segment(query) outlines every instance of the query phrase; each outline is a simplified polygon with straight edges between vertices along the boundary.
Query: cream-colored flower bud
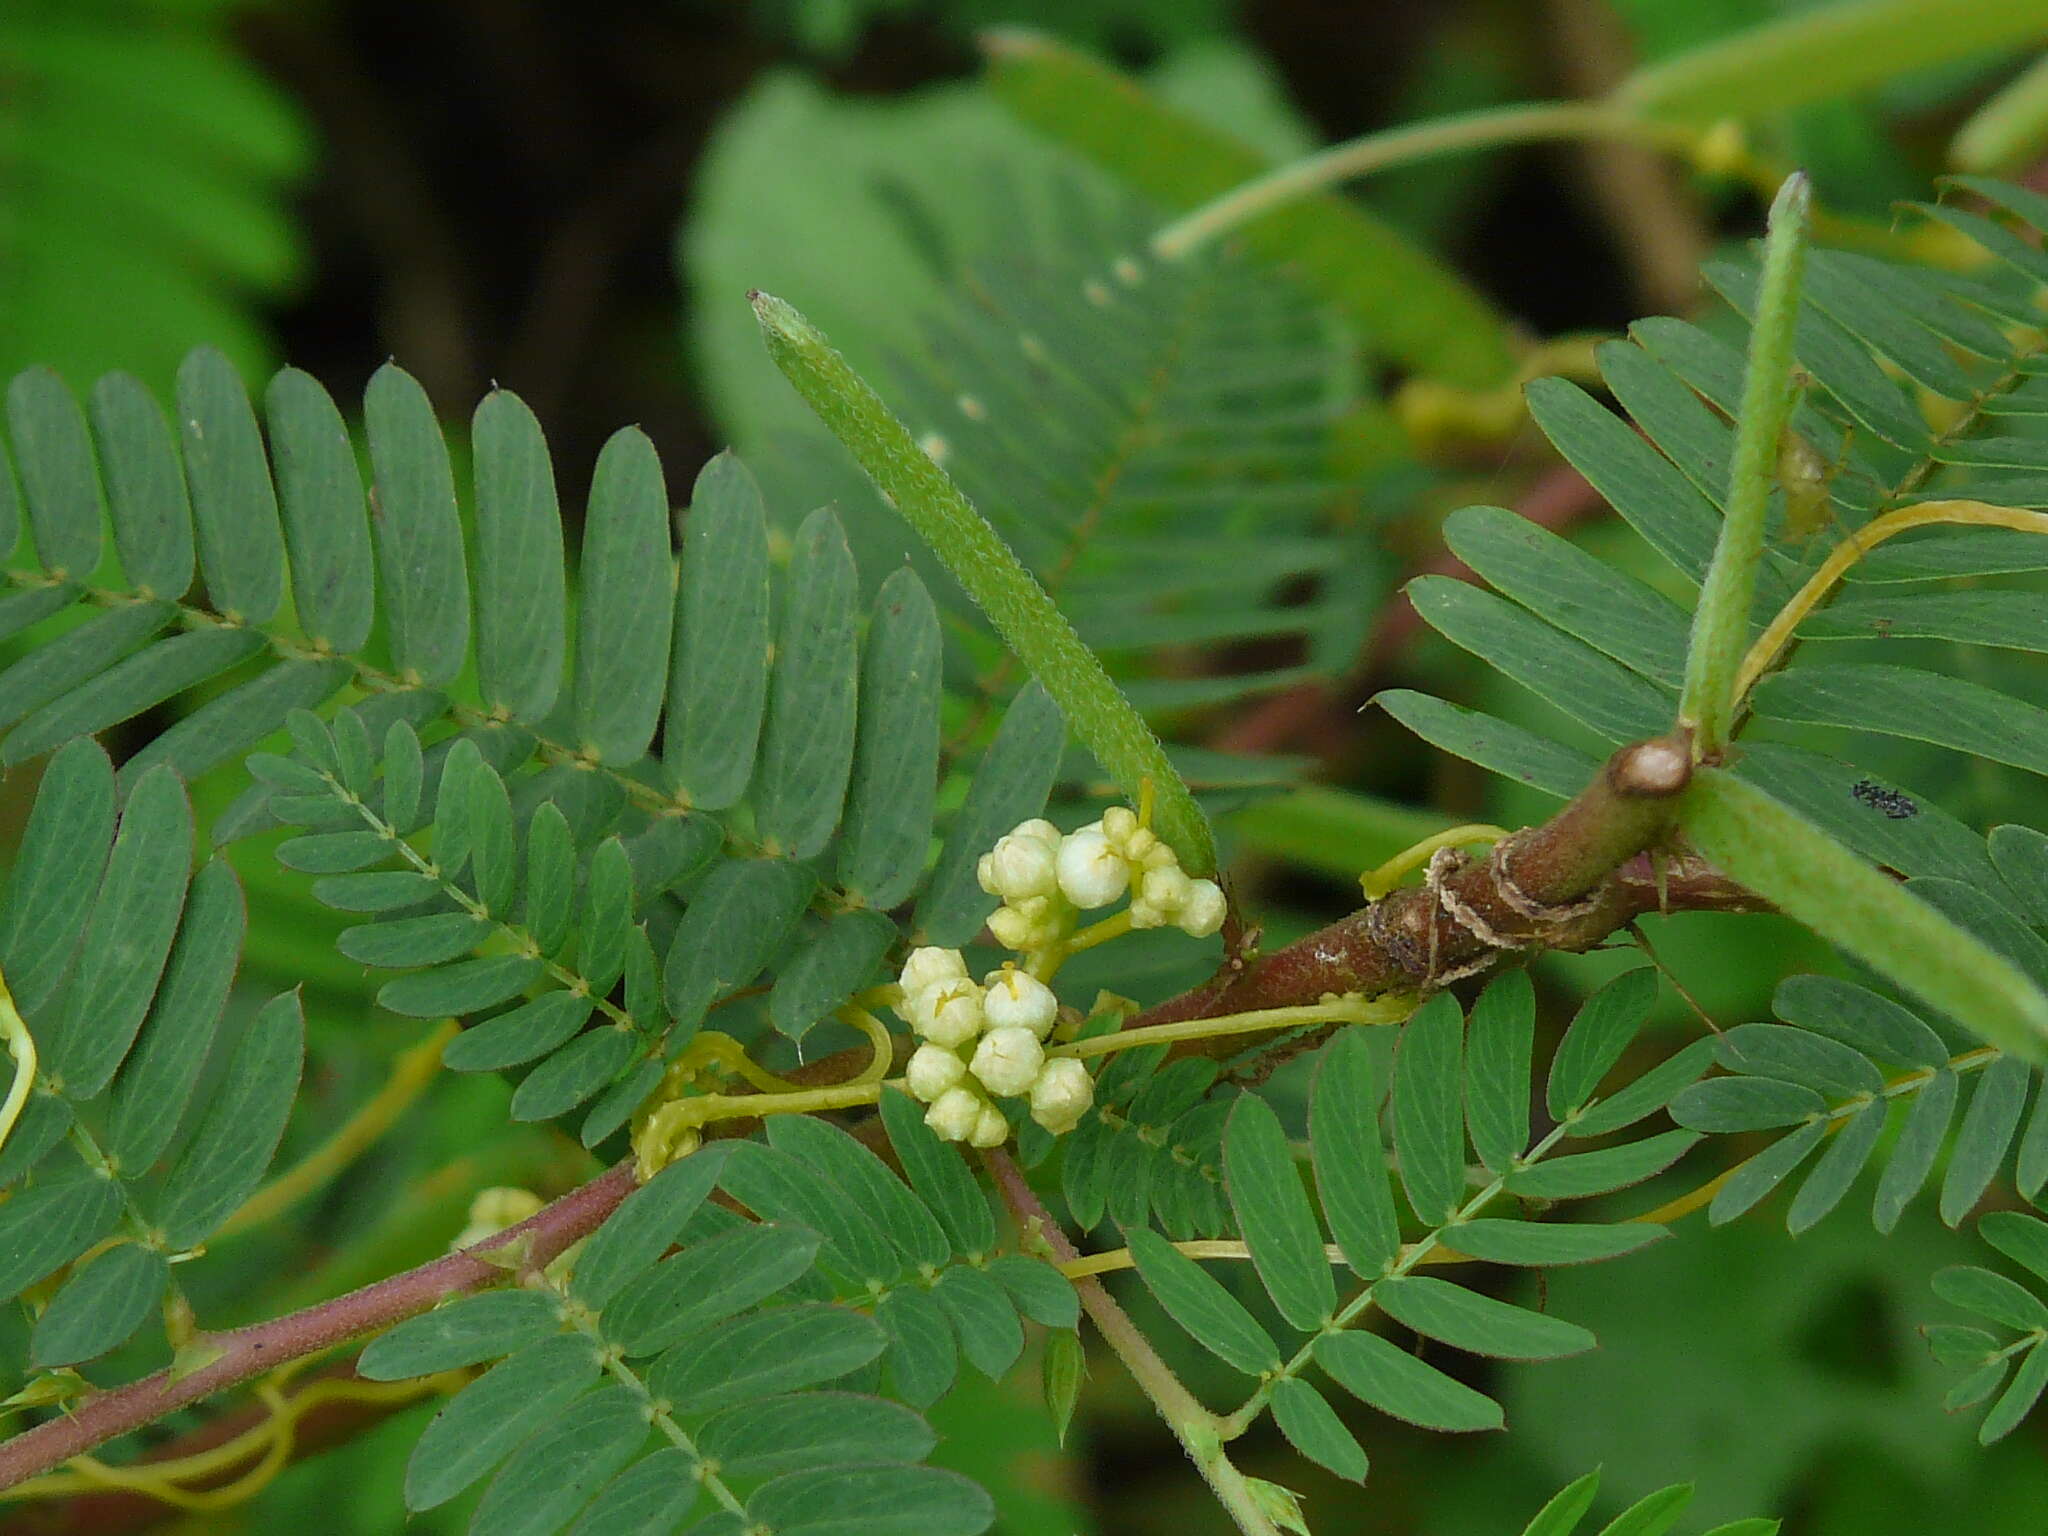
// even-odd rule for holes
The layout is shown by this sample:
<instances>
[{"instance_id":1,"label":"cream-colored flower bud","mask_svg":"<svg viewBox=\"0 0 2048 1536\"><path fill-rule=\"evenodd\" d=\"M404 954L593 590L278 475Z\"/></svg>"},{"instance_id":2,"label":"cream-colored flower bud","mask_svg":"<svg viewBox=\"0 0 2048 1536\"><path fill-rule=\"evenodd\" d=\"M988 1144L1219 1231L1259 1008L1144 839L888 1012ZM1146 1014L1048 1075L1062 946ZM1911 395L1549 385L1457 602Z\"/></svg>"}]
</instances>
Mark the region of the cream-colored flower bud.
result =
<instances>
[{"instance_id":1,"label":"cream-colored flower bud","mask_svg":"<svg viewBox=\"0 0 2048 1536\"><path fill-rule=\"evenodd\" d=\"M998 908L988 919L987 926L998 943L1009 949L1023 951L1033 947L1040 927L1027 913L1015 907L1005 906Z\"/></svg>"},{"instance_id":2,"label":"cream-colored flower bud","mask_svg":"<svg viewBox=\"0 0 2048 1536\"><path fill-rule=\"evenodd\" d=\"M1000 1146L1009 1139L1010 1130L1007 1120L1000 1111L990 1105L984 1105L968 1138L969 1144L977 1148L991 1148Z\"/></svg>"},{"instance_id":3,"label":"cream-colored flower bud","mask_svg":"<svg viewBox=\"0 0 2048 1536\"><path fill-rule=\"evenodd\" d=\"M1128 888L1129 865L1112 847L1100 824L1082 828L1063 840L1057 857L1057 874L1060 890L1075 906L1084 910L1104 906L1117 899Z\"/></svg>"},{"instance_id":4,"label":"cream-colored flower bud","mask_svg":"<svg viewBox=\"0 0 2048 1536\"><path fill-rule=\"evenodd\" d=\"M995 1028L981 1038L968 1069L990 1093L1006 1097L1024 1094L1030 1089L1044 1063L1043 1049L1036 1035L1027 1028Z\"/></svg>"},{"instance_id":5,"label":"cream-colored flower bud","mask_svg":"<svg viewBox=\"0 0 2048 1536\"><path fill-rule=\"evenodd\" d=\"M940 982L966 979L969 974L960 951L936 947L923 947L912 952L906 961L899 976L899 982L907 997L915 995Z\"/></svg>"},{"instance_id":6,"label":"cream-colored flower bud","mask_svg":"<svg viewBox=\"0 0 2048 1536\"><path fill-rule=\"evenodd\" d=\"M948 1090L961 1084L967 1073L966 1064L955 1051L930 1043L919 1047L911 1056L905 1070L906 1084L915 1098L929 1104L934 1103Z\"/></svg>"},{"instance_id":7,"label":"cream-colored flower bud","mask_svg":"<svg viewBox=\"0 0 2048 1536\"><path fill-rule=\"evenodd\" d=\"M935 1045L958 1048L980 1035L985 1022L982 989L969 980L961 979L940 984L912 1000L915 1014L911 1021L914 1031Z\"/></svg>"},{"instance_id":8,"label":"cream-colored flower bud","mask_svg":"<svg viewBox=\"0 0 2048 1536\"><path fill-rule=\"evenodd\" d=\"M1176 921L1191 893L1193 883L1176 867L1147 869L1140 879L1130 909L1132 927L1141 929L1161 927Z\"/></svg>"},{"instance_id":9,"label":"cream-colored flower bud","mask_svg":"<svg viewBox=\"0 0 2048 1536\"><path fill-rule=\"evenodd\" d=\"M1031 975L1012 966L1006 966L985 976L984 1012L990 1029L1025 1028L1041 1041L1049 1034L1057 1018L1057 999L1051 989Z\"/></svg>"},{"instance_id":10,"label":"cream-colored flower bud","mask_svg":"<svg viewBox=\"0 0 2048 1536\"><path fill-rule=\"evenodd\" d=\"M1180 911L1178 925L1191 936L1199 938L1214 934L1222 927L1227 911L1227 902L1221 889L1215 882L1206 879L1192 881L1190 892Z\"/></svg>"},{"instance_id":11,"label":"cream-colored flower bud","mask_svg":"<svg viewBox=\"0 0 2048 1536\"><path fill-rule=\"evenodd\" d=\"M1049 840L1033 835L1013 833L1000 838L991 853L985 855L978 866L978 878L983 890L1012 902L1051 895L1057 889L1056 878L1057 838Z\"/></svg>"},{"instance_id":12,"label":"cream-colored flower bud","mask_svg":"<svg viewBox=\"0 0 2048 1536\"><path fill-rule=\"evenodd\" d=\"M981 1096L970 1087L960 1086L948 1090L932 1104L925 1117L925 1122L942 1140L963 1141L974 1135L983 1111L989 1107Z\"/></svg>"},{"instance_id":13,"label":"cream-colored flower bud","mask_svg":"<svg viewBox=\"0 0 2048 1536\"><path fill-rule=\"evenodd\" d=\"M1007 836L1033 839L1057 848L1062 835L1058 828L1049 820L1042 818L1033 818L1018 824Z\"/></svg>"},{"instance_id":14,"label":"cream-colored flower bud","mask_svg":"<svg viewBox=\"0 0 2048 1536\"><path fill-rule=\"evenodd\" d=\"M1106 810L1100 822L1101 829L1112 847L1124 852L1130 840L1140 829L1137 815L1129 807L1117 806Z\"/></svg>"},{"instance_id":15,"label":"cream-colored flower bud","mask_svg":"<svg viewBox=\"0 0 2048 1536\"><path fill-rule=\"evenodd\" d=\"M1093 1104L1093 1082L1082 1062L1069 1056L1046 1061L1030 1090L1029 1099L1032 1119L1056 1136L1072 1129Z\"/></svg>"}]
</instances>

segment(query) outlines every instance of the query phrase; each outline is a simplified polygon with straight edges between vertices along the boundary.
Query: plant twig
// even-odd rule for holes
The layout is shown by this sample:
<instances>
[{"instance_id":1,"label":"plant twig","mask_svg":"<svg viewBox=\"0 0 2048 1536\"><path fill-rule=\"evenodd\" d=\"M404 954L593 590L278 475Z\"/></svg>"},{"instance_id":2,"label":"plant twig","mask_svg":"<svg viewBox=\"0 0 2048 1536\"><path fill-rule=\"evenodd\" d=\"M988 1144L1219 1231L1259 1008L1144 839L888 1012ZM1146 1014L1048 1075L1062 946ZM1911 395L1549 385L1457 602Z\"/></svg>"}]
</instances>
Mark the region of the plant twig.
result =
<instances>
[{"instance_id":1,"label":"plant twig","mask_svg":"<svg viewBox=\"0 0 2048 1536\"><path fill-rule=\"evenodd\" d=\"M1245 1536L1280 1536L1241 1472L1229 1460L1215 1417L1192 1396L1098 1279L1083 1273L1073 1280L1083 1309L1163 1418L1218 1499ZM1073 1264L1081 1257L1033 1191L1020 1169L1005 1151L987 1153L987 1164L1005 1201L1029 1237L1041 1239L1061 1266Z\"/></svg>"},{"instance_id":2,"label":"plant twig","mask_svg":"<svg viewBox=\"0 0 2048 1536\"><path fill-rule=\"evenodd\" d=\"M6 1489L161 1417L297 1359L376 1331L428 1310L443 1299L505 1280L508 1268L484 1254L517 1253L520 1268L539 1268L597 1228L635 1187L631 1165L624 1162L521 1223L475 1245L335 1299L257 1325L199 1337L222 1353L202 1367L180 1376L168 1370L83 1400L66 1413L0 1443L0 1489Z\"/></svg>"}]
</instances>

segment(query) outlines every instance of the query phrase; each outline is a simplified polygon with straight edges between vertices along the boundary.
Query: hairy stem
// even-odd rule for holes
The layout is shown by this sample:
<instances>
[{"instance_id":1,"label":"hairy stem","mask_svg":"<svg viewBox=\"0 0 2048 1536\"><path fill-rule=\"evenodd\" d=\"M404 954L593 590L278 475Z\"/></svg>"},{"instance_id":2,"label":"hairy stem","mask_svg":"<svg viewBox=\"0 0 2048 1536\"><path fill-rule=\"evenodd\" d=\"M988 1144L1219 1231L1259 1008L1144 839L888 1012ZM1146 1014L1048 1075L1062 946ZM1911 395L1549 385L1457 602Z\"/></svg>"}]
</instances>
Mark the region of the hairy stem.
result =
<instances>
[{"instance_id":1,"label":"hairy stem","mask_svg":"<svg viewBox=\"0 0 2048 1536\"><path fill-rule=\"evenodd\" d=\"M169 1370L87 1398L66 1413L0 1443L0 1489L6 1489L181 1408L272 1370L285 1363L386 1328L425 1311L450 1296L483 1288L507 1278L506 1266L482 1255L507 1250L518 1253L521 1268L539 1268L597 1228L635 1187L630 1164L620 1164L521 1223L471 1247L335 1299L258 1325L200 1337L222 1353L199 1369L175 1378Z\"/></svg>"},{"instance_id":2,"label":"hairy stem","mask_svg":"<svg viewBox=\"0 0 2048 1536\"><path fill-rule=\"evenodd\" d=\"M1279 1536L1278 1530L1259 1505L1243 1474L1230 1462L1219 1432L1218 1420L1192 1396L1098 1279L1086 1273L1073 1280L1083 1308L1160 1414L1244 1536ZM1043 1239L1060 1265L1074 1264L1080 1257L1008 1154L998 1149L988 1154L987 1161L1004 1200L1025 1230Z\"/></svg>"}]
</instances>

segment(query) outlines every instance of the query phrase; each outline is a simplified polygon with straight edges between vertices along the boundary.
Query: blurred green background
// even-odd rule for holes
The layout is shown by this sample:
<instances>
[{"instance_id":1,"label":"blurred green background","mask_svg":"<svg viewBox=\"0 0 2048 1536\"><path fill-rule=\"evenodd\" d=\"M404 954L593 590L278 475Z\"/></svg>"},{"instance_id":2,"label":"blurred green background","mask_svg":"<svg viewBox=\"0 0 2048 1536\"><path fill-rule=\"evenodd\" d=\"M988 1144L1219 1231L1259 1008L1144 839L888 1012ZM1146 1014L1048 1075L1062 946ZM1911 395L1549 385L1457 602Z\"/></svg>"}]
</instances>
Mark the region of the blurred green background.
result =
<instances>
[{"instance_id":1,"label":"blurred green background","mask_svg":"<svg viewBox=\"0 0 2048 1536\"><path fill-rule=\"evenodd\" d=\"M1015 120L980 82L984 29L1024 24L1094 53L1272 159L1384 125L1502 102L1599 93L1634 66L1799 9L1796 0L29 0L0 5L0 373L49 362L81 389L107 368L132 369L162 392L188 346L222 345L253 381L288 360L349 401L388 356L418 376L452 426L494 382L518 390L545 423L565 485L580 483L610 431L637 421L661 447L673 484L728 442L746 449L783 512L838 496L872 542L895 536L761 353L744 293L757 285L792 299L866 367L921 345L925 322L975 263L1056 245L1069 184L1101 196L1101 174ZM1468 1536L1514 1531L1561 1483L1604 1463L1603 1510L1673 1480L1700 1484L1686 1530L1748 1513L1782 1514L1798 1536L2048 1531L2048 1419L1986 1453L1938 1405L1943 1382L1912 1330L1929 1312L1926 1276L1971 1248L1925 1213L1880 1240L1849 1204L1797 1242L1763 1216L1711 1234L1698 1220L1644 1258L1554 1276L1551 1300L1604 1341L1590 1357L1487 1373L1509 1408L1509 1436L1453 1440L1357 1415L1375 1470L1365 1493L1306 1466L1264 1425L1246 1442L1246 1469L1300 1489L1318 1531ZM1244 889L1284 936L1355 904L1345 876L1406 841L1397 809L1517 822L1544 815L1546 801L1491 785L1358 706L1381 686L1419 686L1573 738L1577 730L1397 617L1391 583L1435 555L1434 523L1451 506L1542 497L1551 465L1526 427L1495 442L1399 450L1375 462L1356 598L1309 687L1184 711L1171 724L1186 743L1291 754L1298 772L1369 800L1291 803L1238 836ZM1642 313L1694 312L1698 258L1755 228L1751 196L1630 150L1553 145L1455 159L1377 179L1359 195L1537 335L1619 328ZM590 1166L563 1138L505 1124L503 1083L445 1077L348 1179L288 1226L226 1244L198 1303L224 1322L267 1315L418 1261L447 1242L471 1193L491 1182L565 1188ZM1142 1401L1102 1358L1065 1453L1055 1445L1029 1372L966 1386L937 1412L945 1460L997 1492L1003 1536L1202 1536L1228 1527ZM1751 125L1772 152L1812 169L1827 206L1883 224L1894 199L1927 195L1954 126L2025 61L2001 56L1946 66ZM311 1145L370 1093L413 1032L369 1008L367 981L326 942L338 923L274 877L261 851L240 861L253 887L252 982L308 985L317 1065L294 1144ZM429 1404L293 1468L245 1508L168 1520L164 1529L374 1535L462 1531L466 1501L406 1521L399 1474ZM1661 959L1717 1022L1762 1018L1778 975L1831 963L1813 942L1775 920L1697 918L1646 924ZM2043 818L2017 775L1986 765L1945 800L1974 824ZM1545 961L1538 980L1551 1039L1588 989L1637 954ZM1162 1345L1198 1390L1214 1377L1162 1319ZM25 774L0 787L0 830L17 828L33 785ZM1620 542L1594 506L1576 510L1577 537L1606 553ZM18 1511L7 1530L133 1530ZM1672 990L1657 1053L1700 1025ZM1928 753L1892 746L1883 768L1932 776ZM1657 1204L1655 1188L1613 1199L1620 1214ZM1368 408L1387 378L1348 380Z\"/></svg>"}]
</instances>

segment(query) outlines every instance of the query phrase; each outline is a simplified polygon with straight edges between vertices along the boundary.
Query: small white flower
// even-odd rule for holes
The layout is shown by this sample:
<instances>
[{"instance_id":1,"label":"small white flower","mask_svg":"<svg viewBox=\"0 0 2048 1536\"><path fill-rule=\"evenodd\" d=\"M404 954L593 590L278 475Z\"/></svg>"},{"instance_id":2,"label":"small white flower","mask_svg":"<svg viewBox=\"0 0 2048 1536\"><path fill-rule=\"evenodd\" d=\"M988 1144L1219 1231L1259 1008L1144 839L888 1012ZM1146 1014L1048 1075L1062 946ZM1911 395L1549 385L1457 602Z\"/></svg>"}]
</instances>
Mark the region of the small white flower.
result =
<instances>
[{"instance_id":1,"label":"small white flower","mask_svg":"<svg viewBox=\"0 0 2048 1536\"><path fill-rule=\"evenodd\" d=\"M935 947L924 947L913 951L906 961L898 980L907 997L920 993L940 982L966 979L969 974L960 951Z\"/></svg>"},{"instance_id":2,"label":"small white flower","mask_svg":"<svg viewBox=\"0 0 2048 1536\"><path fill-rule=\"evenodd\" d=\"M963 1141L973 1135L979 1124L983 1111L989 1107L979 1094L969 1087L959 1086L949 1090L932 1104L925 1117L925 1122L940 1138L950 1141Z\"/></svg>"},{"instance_id":3,"label":"small white flower","mask_svg":"<svg viewBox=\"0 0 2048 1536\"><path fill-rule=\"evenodd\" d=\"M941 983L919 994L911 1002L913 1030L927 1040L939 1046L958 1047L975 1038L981 1031L985 1021L981 988L970 981L962 980Z\"/></svg>"},{"instance_id":4,"label":"small white flower","mask_svg":"<svg viewBox=\"0 0 2048 1536\"><path fill-rule=\"evenodd\" d=\"M1130 908L1132 927L1142 929L1161 927L1177 919L1192 892L1192 882L1175 866L1146 869L1140 880Z\"/></svg>"},{"instance_id":5,"label":"small white flower","mask_svg":"<svg viewBox=\"0 0 2048 1536\"><path fill-rule=\"evenodd\" d=\"M1117 899L1127 888L1130 873L1128 863L1114 850L1100 823L1080 829L1063 840L1057 858L1057 876L1061 891L1075 906L1084 910L1104 906Z\"/></svg>"},{"instance_id":6,"label":"small white flower","mask_svg":"<svg viewBox=\"0 0 2048 1536\"><path fill-rule=\"evenodd\" d=\"M919 1047L910 1058L905 1071L906 1083L914 1097L929 1104L934 1103L951 1088L959 1085L967 1074L967 1066L955 1051L927 1043Z\"/></svg>"},{"instance_id":7,"label":"small white flower","mask_svg":"<svg viewBox=\"0 0 2048 1536\"><path fill-rule=\"evenodd\" d=\"M1111 845L1120 851L1124 849L1133 835L1140 830L1137 815L1129 807L1117 806L1106 810L1100 822L1101 830Z\"/></svg>"},{"instance_id":8,"label":"small white flower","mask_svg":"<svg viewBox=\"0 0 2048 1536\"><path fill-rule=\"evenodd\" d=\"M1227 902L1221 889L1215 882L1205 879L1191 882L1190 894L1182 907L1177 924L1192 937L1206 937L1220 931L1227 913Z\"/></svg>"},{"instance_id":9,"label":"small white flower","mask_svg":"<svg viewBox=\"0 0 2048 1536\"><path fill-rule=\"evenodd\" d=\"M1059 837L1055 830L1050 837L1039 835L1037 827L1050 828L1050 823L1026 822L1022 828L999 839L992 851L983 857L977 867L978 880L984 890L1013 903L1026 898L1048 896L1056 891L1056 859Z\"/></svg>"},{"instance_id":10,"label":"small white flower","mask_svg":"<svg viewBox=\"0 0 2048 1536\"><path fill-rule=\"evenodd\" d=\"M969 1144L977 1148L991 1148L1000 1146L1008 1139L1010 1132L1008 1122L1001 1112L990 1105L984 1105L968 1138Z\"/></svg>"},{"instance_id":11,"label":"small white flower","mask_svg":"<svg viewBox=\"0 0 2048 1536\"><path fill-rule=\"evenodd\" d=\"M987 926L997 941L1005 947L1020 952L1033 948L1040 930L1040 924L1020 909L1004 906L998 908L988 919Z\"/></svg>"},{"instance_id":12,"label":"small white flower","mask_svg":"<svg viewBox=\"0 0 2048 1536\"><path fill-rule=\"evenodd\" d=\"M1036 1035L1028 1028L1011 1027L994 1029L981 1038L968 1068L989 1092L1006 1097L1024 1094L1030 1089L1044 1063L1043 1049Z\"/></svg>"},{"instance_id":13,"label":"small white flower","mask_svg":"<svg viewBox=\"0 0 2048 1536\"><path fill-rule=\"evenodd\" d=\"M1030 1089L1029 1100L1032 1119L1056 1136L1072 1129L1093 1103L1092 1080L1082 1062L1075 1058L1064 1057L1047 1061Z\"/></svg>"},{"instance_id":14,"label":"small white flower","mask_svg":"<svg viewBox=\"0 0 2048 1536\"><path fill-rule=\"evenodd\" d=\"M1057 1018L1058 1002L1050 988L1027 973L1009 965L984 977L987 990L984 1002L985 1017L991 1029L1020 1028L1029 1030L1036 1039L1043 1040L1050 1032Z\"/></svg>"}]
</instances>

